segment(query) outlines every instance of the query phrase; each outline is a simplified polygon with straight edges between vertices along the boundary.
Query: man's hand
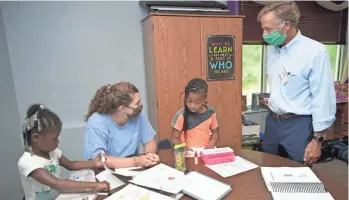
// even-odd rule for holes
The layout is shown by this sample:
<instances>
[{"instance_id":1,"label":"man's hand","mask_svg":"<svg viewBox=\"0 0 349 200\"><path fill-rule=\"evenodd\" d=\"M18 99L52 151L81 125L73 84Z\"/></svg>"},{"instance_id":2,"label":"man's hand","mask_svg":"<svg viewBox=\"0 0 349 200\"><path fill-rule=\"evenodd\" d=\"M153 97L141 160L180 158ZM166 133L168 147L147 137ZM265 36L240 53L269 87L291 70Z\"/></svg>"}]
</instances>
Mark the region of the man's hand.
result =
<instances>
[{"instance_id":1,"label":"man's hand","mask_svg":"<svg viewBox=\"0 0 349 200\"><path fill-rule=\"evenodd\" d=\"M305 150L304 157L304 164L306 165L310 165L314 163L320 158L321 154L321 149L322 143L319 142L313 139L312 139L310 143L308 145Z\"/></svg>"}]
</instances>

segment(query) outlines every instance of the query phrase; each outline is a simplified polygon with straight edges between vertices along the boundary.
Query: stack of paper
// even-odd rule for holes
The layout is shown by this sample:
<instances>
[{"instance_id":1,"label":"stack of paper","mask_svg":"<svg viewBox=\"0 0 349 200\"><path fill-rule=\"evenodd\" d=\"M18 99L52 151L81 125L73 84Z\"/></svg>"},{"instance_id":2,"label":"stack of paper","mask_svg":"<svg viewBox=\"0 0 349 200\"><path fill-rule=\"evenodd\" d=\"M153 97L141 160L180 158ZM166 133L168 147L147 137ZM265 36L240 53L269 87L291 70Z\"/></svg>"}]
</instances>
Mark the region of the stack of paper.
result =
<instances>
[{"instance_id":1,"label":"stack of paper","mask_svg":"<svg viewBox=\"0 0 349 200\"><path fill-rule=\"evenodd\" d=\"M164 164L159 164L149 169L144 171L138 175L135 176L130 182L135 184L138 185L146 187L155 189L160 191L164 191L171 194L178 194L183 188L186 182L184 173L168 166Z\"/></svg>"},{"instance_id":2,"label":"stack of paper","mask_svg":"<svg viewBox=\"0 0 349 200\"><path fill-rule=\"evenodd\" d=\"M247 171L254 169L259 167L259 166L249 161L238 156L236 156L234 162L224 163L212 165L206 165L206 166L220 175L225 178L231 176Z\"/></svg>"}]
</instances>

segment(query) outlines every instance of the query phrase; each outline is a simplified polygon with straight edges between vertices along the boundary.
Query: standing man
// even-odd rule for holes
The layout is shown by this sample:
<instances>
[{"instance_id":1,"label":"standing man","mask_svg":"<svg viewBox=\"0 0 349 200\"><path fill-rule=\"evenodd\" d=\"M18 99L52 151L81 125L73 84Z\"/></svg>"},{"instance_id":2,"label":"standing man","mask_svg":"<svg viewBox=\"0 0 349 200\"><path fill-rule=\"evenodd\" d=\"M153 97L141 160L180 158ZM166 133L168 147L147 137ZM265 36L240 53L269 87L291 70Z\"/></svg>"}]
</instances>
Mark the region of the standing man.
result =
<instances>
[{"instance_id":1,"label":"standing man","mask_svg":"<svg viewBox=\"0 0 349 200\"><path fill-rule=\"evenodd\" d=\"M321 154L321 145L325 137L332 129L332 125L335 119L336 107L336 100L330 60L325 46L324 45L301 34L297 27L301 15L296 3L287 1L289 2L278 2L265 6L260 12L258 16L258 20L261 24L263 31L263 38L269 45L267 55L267 73L271 92L268 104L271 111L266 118L266 129L262 147L265 152L278 155L278 150L280 146L284 148L292 160L310 165L318 160Z\"/></svg>"}]
</instances>

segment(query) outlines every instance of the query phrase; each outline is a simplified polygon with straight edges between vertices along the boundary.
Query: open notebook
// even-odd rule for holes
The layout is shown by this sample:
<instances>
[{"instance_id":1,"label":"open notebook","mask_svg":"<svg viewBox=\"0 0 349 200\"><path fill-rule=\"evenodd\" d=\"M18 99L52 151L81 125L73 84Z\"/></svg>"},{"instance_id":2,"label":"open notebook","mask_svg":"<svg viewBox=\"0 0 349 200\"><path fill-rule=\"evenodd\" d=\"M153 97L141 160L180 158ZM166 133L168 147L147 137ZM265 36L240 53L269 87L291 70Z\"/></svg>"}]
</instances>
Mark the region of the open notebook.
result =
<instances>
[{"instance_id":1,"label":"open notebook","mask_svg":"<svg viewBox=\"0 0 349 200\"><path fill-rule=\"evenodd\" d=\"M268 190L272 193L274 200L286 200L290 199L305 200L313 199L322 200L333 200L332 196L326 191L324 186L322 183L312 171L309 167L262 167L261 172Z\"/></svg>"}]
</instances>

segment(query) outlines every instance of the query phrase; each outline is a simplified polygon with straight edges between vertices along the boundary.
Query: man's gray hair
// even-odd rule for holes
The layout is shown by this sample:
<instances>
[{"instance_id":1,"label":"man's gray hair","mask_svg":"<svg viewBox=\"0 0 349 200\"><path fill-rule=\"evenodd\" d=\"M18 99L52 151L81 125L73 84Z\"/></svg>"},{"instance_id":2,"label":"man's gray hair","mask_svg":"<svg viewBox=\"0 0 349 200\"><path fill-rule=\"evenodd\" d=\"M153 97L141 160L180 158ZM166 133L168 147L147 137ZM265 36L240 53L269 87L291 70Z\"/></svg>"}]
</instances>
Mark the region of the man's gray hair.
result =
<instances>
[{"instance_id":1,"label":"man's gray hair","mask_svg":"<svg viewBox=\"0 0 349 200\"><path fill-rule=\"evenodd\" d=\"M296 3L292 1L283 1L281 2L277 2L269 4L271 5L266 5L259 13L257 20L260 21L261 17L265 14L269 12L274 12L276 17L278 21L277 23L280 24L286 21L289 21L293 27L297 27L298 22L301 15L298 7Z\"/></svg>"}]
</instances>

